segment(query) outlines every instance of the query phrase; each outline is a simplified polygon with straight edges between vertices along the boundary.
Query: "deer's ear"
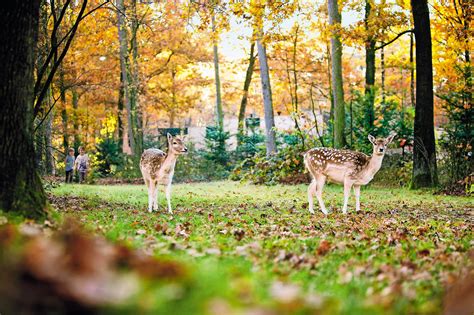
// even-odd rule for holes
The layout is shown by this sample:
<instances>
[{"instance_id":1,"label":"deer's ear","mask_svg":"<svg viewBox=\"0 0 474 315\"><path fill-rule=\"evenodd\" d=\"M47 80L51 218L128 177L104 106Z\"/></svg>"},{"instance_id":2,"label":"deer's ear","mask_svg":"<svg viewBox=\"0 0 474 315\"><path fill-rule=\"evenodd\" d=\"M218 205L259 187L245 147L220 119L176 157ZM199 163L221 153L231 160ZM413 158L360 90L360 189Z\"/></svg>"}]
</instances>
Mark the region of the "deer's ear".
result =
<instances>
[{"instance_id":1,"label":"deer's ear","mask_svg":"<svg viewBox=\"0 0 474 315\"><path fill-rule=\"evenodd\" d=\"M387 145L392 142L394 138L396 135L396 133L391 133L385 140L385 144Z\"/></svg>"},{"instance_id":2,"label":"deer's ear","mask_svg":"<svg viewBox=\"0 0 474 315\"><path fill-rule=\"evenodd\" d=\"M172 140L172 135L169 133L167 133L167 138L170 143Z\"/></svg>"},{"instance_id":3,"label":"deer's ear","mask_svg":"<svg viewBox=\"0 0 474 315\"><path fill-rule=\"evenodd\" d=\"M369 141L373 144L375 145L376 144L375 141L376 140L375 137L369 134L368 137Z\"/></svg>"}]
</instances>

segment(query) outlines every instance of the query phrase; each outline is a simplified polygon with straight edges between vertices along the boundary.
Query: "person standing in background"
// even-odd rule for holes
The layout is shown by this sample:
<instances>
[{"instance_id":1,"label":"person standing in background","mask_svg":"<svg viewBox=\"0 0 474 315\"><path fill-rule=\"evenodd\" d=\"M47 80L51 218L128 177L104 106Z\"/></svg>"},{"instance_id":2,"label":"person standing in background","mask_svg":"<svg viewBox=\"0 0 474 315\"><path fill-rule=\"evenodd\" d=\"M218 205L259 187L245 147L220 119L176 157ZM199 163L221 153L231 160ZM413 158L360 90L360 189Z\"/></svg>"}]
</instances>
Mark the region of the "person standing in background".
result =
<instances>
[{"instance_id":1,"label":"person standing in background","mask_svg":"<svg viewBox=\"0 0 474 315\"><path fill-rule=\"evenodd\" d=\"M66 156L65 163L66 178L65 182L68 183L72 183L73 181L73 176L75 161L75 155L74 157L75 152L74 148L70 148L68 151L68 155Z\"/></svg>"},{"instance_id":2,"label":"person standing in background","mask_svg":"<svg viewBox=\"0 0 474 315\"><path fill-rule=\"evenodd\" d=\"M79 147L79 154L76 159L75 162L75 169L78 171L79 175L79 183L83 183L86 179L89 166L89 160L88 156L85 152L84 148L83 147Z\"/></svg>"}]
</instances>

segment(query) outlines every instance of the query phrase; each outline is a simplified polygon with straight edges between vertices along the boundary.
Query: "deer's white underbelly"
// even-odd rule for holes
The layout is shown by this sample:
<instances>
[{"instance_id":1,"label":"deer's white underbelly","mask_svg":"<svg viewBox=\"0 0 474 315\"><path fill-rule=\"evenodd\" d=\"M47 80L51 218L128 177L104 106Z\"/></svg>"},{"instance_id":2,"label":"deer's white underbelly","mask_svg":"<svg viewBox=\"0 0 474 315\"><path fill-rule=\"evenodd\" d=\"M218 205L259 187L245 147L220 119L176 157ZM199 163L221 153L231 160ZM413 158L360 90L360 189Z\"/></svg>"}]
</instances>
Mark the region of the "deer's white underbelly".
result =
<instances>
[{"instance_id":1,"label":"deer's white underbelly","mask_svg":"<svg viewBox=\"0 0 474 315\"><path fill-rule=\"evenodd\" d=\"M343 184L344 182L344 178L347 170L342 164L341 166L337 165L331 166L333 165L329 166L328 166L324 172L324 175L326 175L330 181L337 183Z\"/></svg>"},{"instance_id":2,"label":"deer's white underbelly","mask_svg":"<svg viewBox=\"0 0 474 315\"><path fill-rule=\"evenodd\" d=\"M171 184L173 177L174 172L166 173L168 172L159 172L158 179L158 184L163 185L167 185Z\"/></svg>"},{"instance_id":3,"label":"deer's white underbelly","mask_svg":"<svg viewBox=\"0 0 474 315\"><path fill-rule=\"evenodd\" d=\"M367 175L356 178L354 184L359 185L365 185L369 183L373 178L375 176L371 175L367 174Z\"/></svg>"}]
</instances>

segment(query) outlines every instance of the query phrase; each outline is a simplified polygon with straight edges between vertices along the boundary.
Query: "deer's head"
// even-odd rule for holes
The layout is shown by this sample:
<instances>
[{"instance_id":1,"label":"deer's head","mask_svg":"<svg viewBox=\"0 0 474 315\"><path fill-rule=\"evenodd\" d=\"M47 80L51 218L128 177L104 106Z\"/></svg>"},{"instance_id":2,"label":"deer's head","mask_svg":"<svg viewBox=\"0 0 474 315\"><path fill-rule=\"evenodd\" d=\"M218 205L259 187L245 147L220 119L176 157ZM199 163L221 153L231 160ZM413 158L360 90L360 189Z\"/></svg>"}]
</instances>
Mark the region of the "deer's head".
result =
<instances>
[{"instance_id":1,"label":"deer's head","mask_svg":"<svg viewBox=\"0 0 474 315\"><path fill-rule=\"evenodd\" d=\"M174 136L168 133L167 135L169 152L171 153L171 152L175 154L184 154L188 152L188 150L183 141L180 137Z\"/></svg>"},{"instance_id":2,"label":"deer's head","mask_svg":"<svg viewBox=\"0 0 474 315\"><path fill-rule=\"evenodd\" d=\"M392 133L386 138L376 138L373 136L369 134L368 138L369 140L373 145L373 154L376 155L383 156L389 143L391 143L396 135L396 133Z\"/></svg>"}]
</instances>

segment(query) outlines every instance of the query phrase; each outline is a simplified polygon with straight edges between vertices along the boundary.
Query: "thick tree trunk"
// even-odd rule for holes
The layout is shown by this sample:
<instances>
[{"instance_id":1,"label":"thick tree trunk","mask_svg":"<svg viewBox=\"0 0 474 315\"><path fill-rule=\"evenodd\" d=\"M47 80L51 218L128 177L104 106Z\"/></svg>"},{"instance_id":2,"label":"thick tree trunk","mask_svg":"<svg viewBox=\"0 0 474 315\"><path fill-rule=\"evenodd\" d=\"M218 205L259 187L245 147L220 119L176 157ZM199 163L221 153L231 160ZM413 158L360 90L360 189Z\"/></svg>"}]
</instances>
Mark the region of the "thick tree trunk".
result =
<instances>
[{"instance_id":1,"label":"thick tree trunk","mask_svg":"<svg viewBox=\"0 0 474 315\"><path fill-rule=\"evenodd\" d=\"M33 135L33 117L32 108L34 100L33 96L35 51L39 18L39 1L13 1L5 3L0 11L0 57L3 63L0 75L0 98L2 102L0 109L0 168L0 208L5 211L14 211L23 213L27 217L38 218L47 214L47 199L40 179L35 169Z\"/></svg>"},{"instance_id":2,"label":"thick tree trunk","mask_svg":"<svg viewBox=\"0 0 474 315\"><path fill-rule=\"evenodd\" d=\"M213 55L215 75L216 97L216 105L217 125L222 132L224 130L223 123L224 118L223 116L223 112L221 94L221 86L219 70L219 65L218 48L216 39L214 39L213 46ZM215 14L213 11L212 16L212 28L213 36L216 37Z\"/></svg>"},{"instance_id":3,"label":"thick tree trunk","mask_svg":"<svg viewBox=\"0 0 474 315\"><path fill-rule=\"evenodd\" d=\"M264 46L261 41L261 37L257 41L257 45L258 55L260 66L260 72L264 105L265 124L266 134L266 153L267 157L271 155L276 152L276 137L275 132L274 113L273 108L271 87L270 83L269 70L267 60L266 50Z\"/></svg>"},{"instance_id":4,"label":"thick tree trunk","mask_svg":"<svg viewBox=\"0 0 474 315\"><path fill-rule=\"evenodd\" d=\"M334 30L332 34L331 41L332 87L334 102L334 147L339 148L346 146L345 133L344 135L345 127L345 110L343 86L342 71L342 46L338 30ZM329 24L333 27L339 27L341 22L341 16L338 7L337 0L328 0L328 4Z\"/></svg>"},{"instance_id":5,"label":"thick tree trunk","mask_svg":"<svg viewBox=\"0 0 474 315\"><path fill-rule=\"evenodd\" d=\"M129 83L130 79L129 68L128 43L128 38L124 14L125 11L124 0L117 0L116 4L118 9L117 14L117 19L119 42L119 52L121 69L121 73L123 82L124 94L124 101L127 114L127 138L129 143L125 145L124 150L129 145L132 152L135 152L135 141L133 133L132 117L132 113L130 97L130 90Z\"/></svg>"},{"instance_id":6,"label":"thick tree trunk","mask_svg":"<svg viewBox=\"0 0 474 315\"><path fill-rule=\"evenodd\" d=\"M415 105L415 77L414 73L415 69L414 62L414 53L413 55L414 47L414 36L413 31L410 35L410 55L409 59L410 63L410 96L411 106L414 107Z\"/></svg>"},{"instance_id":7,"label":"thick tree trunk","mask_svg":"<svg viewBox=\"0 0 474 315\"><path fill-rule=\"evenodd\" d=\"M135 148L133 152L136 159L139 160L143 150L143 121L141 108L139 102L139 84L140 86L139 77L138 54L138 46L137 37L139 24L136 7L137 4L136 0L131 0L131 40L132 62L129 70L130 76L129 75L130 80L129 84L130 90L130 100L132 115L132 124L133 134L135 138Z\"/></svg>"},{"instance_id":8,"label":"thick tree trunk","mask_svg":"<svg viewBox=\"0 0 474 315\"><path fill-rule=\"evenodd\" d=\"M416 46L416 100L414 126L414 152L413 175L412 184L413 188L430 187L437 184L437 175L436 154L434 130L433 87L432 50L430 24L427 0L411 0Z\"/></svg>"},{"instance_id":9,"label":"thick tree trunk","mask_svg":"<svg viewBox=\"0 0 474 315\"><path fill-rule=\"evenodd\" d=\"M255 43L253 41L250 48L249 62L244 83L243 94L239 111L238 122L238 135L244 135L244 123L246 108L248 101L248 94L253 74L256 57L254 54L255 47ZM239 138L238 136L238 140L240 143Z\"/></svg>"},{"instance_id":10,"label":"thick tree trunk","mask_svg":"<svg viewBox=\"0 0 474 315\"><path fill-rule=\"evenodd\" d=\"M123 149L124 127L123 121L124 99L124 88L123 77L124 76L120 75L120 83L118 100L117 105L117 120L118 138L118 142L119 148Z\"/></svg>"},{"instance_id":11,"label":"thick tree trunk","mask_svg":"<svg viewBox=\"0 0 474 315\"><path fill-rule=\"evenodd\" d=\"M368 126L368 131L371 131L373 129L375 117L374 105L375 95L375 74L376 70L375 61L375 45L376 43L372 35L369 35L366 41L365 46L366 54L365 58L366 62L365 85L365 96L367 104ZM365 15L365 27L368 32L369 30L369 24L371 17L371 13L372 7L371 0L366 0Z\"/></svg>"}]
</instances>

